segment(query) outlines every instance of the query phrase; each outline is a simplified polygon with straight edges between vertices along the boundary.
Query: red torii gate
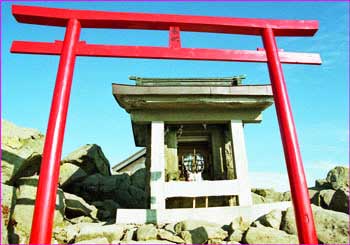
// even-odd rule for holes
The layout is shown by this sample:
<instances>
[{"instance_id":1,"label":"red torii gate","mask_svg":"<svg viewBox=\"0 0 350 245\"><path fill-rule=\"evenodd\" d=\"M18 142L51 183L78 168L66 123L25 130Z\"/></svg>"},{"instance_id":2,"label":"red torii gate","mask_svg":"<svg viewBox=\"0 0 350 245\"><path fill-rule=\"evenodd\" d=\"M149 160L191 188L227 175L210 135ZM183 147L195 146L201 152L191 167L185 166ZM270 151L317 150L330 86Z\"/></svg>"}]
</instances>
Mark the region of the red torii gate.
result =
<instances>
[{"instance_id":1,"label":"red torii gate","mask_svg":"<svg viewBox=\"0 0 350 245\"><path fill-rule=\"evenodd\" d=\"M305 176L290 104L283 73L281 63L321 65L321 59L318 54L286 52L278 50L274 36L313 36L318 29L318 21L257 19L249 18L233 18L179 15L135 13L77 10L28 6L12 5L12 13L18 22L43 25L66 27L64 41L40 42L14 41L11 48L12 53L60 55L60 59L47 129L36 199L30 240L30 244L50 244L51 240L53 219L55 204L63 139L75 61L76 56L169 59L254 62L266 62L268 66L285 157L289 178L298 232L299 242L305 244L318 244ZM169 47L128 46L108 45L93 45L79 40L81 28L105 28L126 29L169 30ZM265 49L249 50L237 50L181 48L180 31L204 32L234 34L255 35L262 37Z\"/></svg>"}]
</instances>

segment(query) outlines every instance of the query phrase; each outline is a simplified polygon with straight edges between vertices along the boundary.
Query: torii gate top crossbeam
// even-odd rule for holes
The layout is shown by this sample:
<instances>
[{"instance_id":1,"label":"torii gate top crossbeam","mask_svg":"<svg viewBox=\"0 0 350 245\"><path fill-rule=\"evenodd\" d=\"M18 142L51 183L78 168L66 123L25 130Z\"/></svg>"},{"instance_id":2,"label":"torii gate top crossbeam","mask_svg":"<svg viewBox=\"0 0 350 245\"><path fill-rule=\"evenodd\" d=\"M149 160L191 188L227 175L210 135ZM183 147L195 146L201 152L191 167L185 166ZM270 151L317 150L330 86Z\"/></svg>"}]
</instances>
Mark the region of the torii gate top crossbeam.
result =
<instances>
[{"instance_id":1,"label":"torii gate top crossbeam","mask_svg":"<svg viewBox=\"0 0 350 245\"><path fill-rule=\"evenodd\" d=\"M169 59L200 60L225 61L254 62L267 62L265 50L261 49L255 50L210 49L198 48L181 48L180 31L207 32L254 35L262 35L262 31L267 28L272 28L275 35L286 36L311 36L318 30L318 21L256 19L250 18L234 18L178 15L110 12L102 11L76 10L52 8L13 5L12 10L13 14L18 21L25 23L55 26L66 26L70 19L77 19L81 27L92 28L110 28L160 30L169 30L169 47L132 46L89 44L81 40L77 45L75 55L81 56L132 58ZM40 42L14 41L10 52L17 53L60 55L62 48L62 42L58 41L52 42ZM290 52L279 51L280 62L290 64L307 64L318 65L322 62L319 54Z\"/></svg>"},{"instance_id":2,"label":"torii gate top crossbeam","mask_svg":"<svg viewBox=\"0 0 350 245\"><path fill-rule=\"evenodd\" d=\"M69 19L78 19L82 28L104 28L127 29L164 30L168 30L172 26L177 26L183 31L220 33L233 34L256 35L261 35L263 28L270 28L274 30L275 36L313 36L318 29L318 22L313 20L309 21L301 20L276 20L266 19L244 18L215 17L201 16L176 15L164 14L133 13L83 10L77 10L28 6L12 5L12 12L17 21L24 23L45 25L54 26L66 26Z\"/></svg>"}]
</instances>

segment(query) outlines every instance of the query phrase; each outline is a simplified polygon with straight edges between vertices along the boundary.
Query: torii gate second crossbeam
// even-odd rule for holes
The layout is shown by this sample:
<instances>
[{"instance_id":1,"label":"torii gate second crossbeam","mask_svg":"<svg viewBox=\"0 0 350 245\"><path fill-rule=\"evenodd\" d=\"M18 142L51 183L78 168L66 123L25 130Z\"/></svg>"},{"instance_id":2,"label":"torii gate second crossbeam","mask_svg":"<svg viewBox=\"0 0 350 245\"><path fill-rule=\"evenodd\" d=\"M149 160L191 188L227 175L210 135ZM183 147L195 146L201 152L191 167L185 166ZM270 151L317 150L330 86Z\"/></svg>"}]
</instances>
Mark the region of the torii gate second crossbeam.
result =
<instances>
[{"instance_id":1,"label":"torii gate second crossbeam","mask_svg":"<svg viewBox=\"0 0 350 245\"><path fill-rule=\"evenodd\" d=\"M60 55L60 59L52 102L45 142L36 199L30 240L30 244L51 244L52 228L63 140L75 61L76 56L167 59L232 61L247 62L266 62L268 66L285 157L288 173L298 232L299 242L305 244L314 244L318 243L299 146L281 63L300 64L321 64L320 56L316 54L285 52L277 49L275 36L313 36L318 29L318 21L277 20L176 15L135 13L76 10L28 6L12 5L12 11L17 21L24 23L66 27L64 41L56 41L52 43L40 42L14 41L11 48L11 52L16 53ZM169 30L169 47L126 46L110 45L93 45L79 40L81 28L105 28L126 29ZM186 48L181 48L180 31L205 32L262 36L264 48L256 51L246 50L233 50Z\"/></svg>"}]
</instances>

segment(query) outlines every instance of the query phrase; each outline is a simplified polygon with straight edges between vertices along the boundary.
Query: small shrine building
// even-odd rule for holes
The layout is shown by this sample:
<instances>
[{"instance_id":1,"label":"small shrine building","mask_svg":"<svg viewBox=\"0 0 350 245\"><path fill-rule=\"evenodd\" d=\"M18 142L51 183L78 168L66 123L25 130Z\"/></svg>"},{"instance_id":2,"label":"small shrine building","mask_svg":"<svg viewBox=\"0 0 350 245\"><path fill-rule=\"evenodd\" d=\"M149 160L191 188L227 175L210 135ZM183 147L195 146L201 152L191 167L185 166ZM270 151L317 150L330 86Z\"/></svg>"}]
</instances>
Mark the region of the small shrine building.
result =
<instances>
[{"instance_id":1,"label":"small shrine building","mask_svg":"<svg viewBox=\"0 0 350 245\"><path fill-rule=\"evenodd\" d=\"M243 76L237 76L225 78L145 78L132 76L129 80L135 80L136 85L113 84L113 94L118 104L130 114L134 138L136 146L145 147L145 162L147 175L146 179L149 208L146 213L145 222L159 222L155 211L163 211L163 216L168 217L165 210L198 209L222 208L236 206L252 206L251 187L248 172L248 165L244 134L244 125L248 123L260 123L262 119L262 112L273 103L273 97L270 85L242 85ZM121 210L117 214L117 220L125 220L130 215L130 211L125 213ZM139 214L143 215L140 209Z\"/></svg>"}]
</instances>

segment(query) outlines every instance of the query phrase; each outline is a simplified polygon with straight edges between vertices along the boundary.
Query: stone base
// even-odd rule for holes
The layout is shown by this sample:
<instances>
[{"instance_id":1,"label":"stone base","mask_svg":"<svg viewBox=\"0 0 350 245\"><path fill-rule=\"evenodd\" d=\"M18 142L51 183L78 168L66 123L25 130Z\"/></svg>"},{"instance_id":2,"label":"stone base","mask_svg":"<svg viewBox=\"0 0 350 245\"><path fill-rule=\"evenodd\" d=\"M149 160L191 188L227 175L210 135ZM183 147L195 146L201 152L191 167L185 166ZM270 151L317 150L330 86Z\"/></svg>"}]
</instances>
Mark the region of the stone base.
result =
<instances>
[{"instance_id":1,"label":"stone base","mask_svg":"<svg viewBox=\"0 0 350 245\"><path fill-rule=\"evenodd\" d=\"M197 208L165 209L160 210L148 209L117 209L116 216L116 223L121 224L126 224L131 223L136 224L155 223L153 224L176 223L187 219L198 220L204 220L222 225L231 223L234 218L242 216L246 220L253 221L274 209L285 210L293 205L291 202L277 202L273 203L259 204L254 205L244 206L222 207Z\"/></svg>"}]
</instances>

